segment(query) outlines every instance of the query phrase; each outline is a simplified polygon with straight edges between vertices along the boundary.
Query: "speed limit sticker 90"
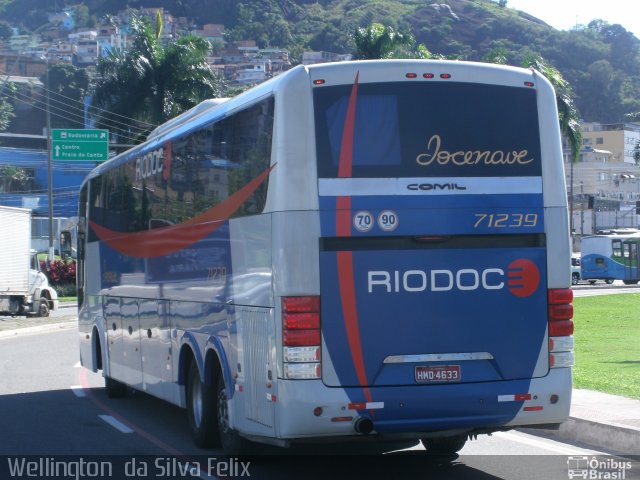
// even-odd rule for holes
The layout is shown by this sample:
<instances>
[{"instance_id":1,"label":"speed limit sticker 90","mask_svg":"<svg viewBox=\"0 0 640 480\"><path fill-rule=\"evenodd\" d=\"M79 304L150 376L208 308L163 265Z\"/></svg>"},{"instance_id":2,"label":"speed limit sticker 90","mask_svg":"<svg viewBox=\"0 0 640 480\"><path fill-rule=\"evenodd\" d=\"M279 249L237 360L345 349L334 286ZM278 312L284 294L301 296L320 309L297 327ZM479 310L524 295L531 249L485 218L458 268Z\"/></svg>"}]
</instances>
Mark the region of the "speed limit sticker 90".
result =
<instances>
[{"instance_id":1,"label":"speed limit sticker 90","mask_svg":"<svg viewBox=\"0 0 640 480\"><path fill-rule=\"evenodd\" d=\"M362 210L355 213L353 217L353 224L354 228L360 232L368 232L373 228L374 224L374 218L371 212Z\"/></svg>"},{"instance_id":2,"label":"speed limit sticker 90","mask_svg":"<svg viewBox=\"0 0 640 480\"><path fill-rule=\"evenodd\" d=\"M377 221L379 228L385 231L389 232L395 230L398 226L398 216L395 211L391 210L385 210L380 212L378 216Z\"/></svg>"}]
</instances>

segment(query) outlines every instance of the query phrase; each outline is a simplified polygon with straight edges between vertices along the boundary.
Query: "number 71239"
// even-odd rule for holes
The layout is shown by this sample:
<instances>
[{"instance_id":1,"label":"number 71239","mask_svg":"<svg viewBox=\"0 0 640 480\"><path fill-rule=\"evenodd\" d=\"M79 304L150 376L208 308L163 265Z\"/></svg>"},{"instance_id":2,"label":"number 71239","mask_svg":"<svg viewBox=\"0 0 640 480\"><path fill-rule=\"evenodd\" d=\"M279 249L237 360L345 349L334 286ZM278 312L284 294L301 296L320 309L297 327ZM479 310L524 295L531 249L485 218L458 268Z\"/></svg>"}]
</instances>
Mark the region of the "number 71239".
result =
<instances>
[{"instance_id":1,"label":"number 71239","mask_svg":"<svg viewBox=\"0 0 640 480\"><path fill-rule=\"evenodd\" d=\"M485 213L475 213L476 222L474 224L474 228L532 228L538 225L538 213L493 213L489 214Z\"/></svg>"}]
</instances>

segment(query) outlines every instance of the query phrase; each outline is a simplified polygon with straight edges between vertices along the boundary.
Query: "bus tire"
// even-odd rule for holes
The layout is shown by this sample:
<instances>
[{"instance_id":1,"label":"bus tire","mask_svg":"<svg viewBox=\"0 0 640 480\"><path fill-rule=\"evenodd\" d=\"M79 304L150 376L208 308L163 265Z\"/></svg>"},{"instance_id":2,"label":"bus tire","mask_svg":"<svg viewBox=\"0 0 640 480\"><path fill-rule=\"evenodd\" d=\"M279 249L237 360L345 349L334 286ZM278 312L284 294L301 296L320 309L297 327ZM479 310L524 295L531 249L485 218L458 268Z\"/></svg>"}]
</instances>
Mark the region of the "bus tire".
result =
<instances>
[{"instance_id":1,"label":"bus tire","mask_svg":"<svg viewBox=\"0 0 640 480\"><path fill-rule=\"evenodd\" d=\"M127 385L105 375L105 387L108 398L121 398L125 396L127 392Z\"/></svg>"},{"instance_id":2,"label":"bus tire","mask_svg":"<svg viewBox=\"0 0 640 480\"><path fill-rule=\"evenodd\" d=\"M609 284L613 284L614 280L612 279L607 279L606 278L605 283L611 285Z\"/></svg>"},{"instance_id":3,"label":"bus tire","mask_svg":"<svg viewBox=\"0 0 640 480\"><path fill-rule=\"evenodd\" d=\"M457 435L457 436L434 438L429 438L421 439L421 441L428 454L435 455L451 455L456 453L464 447L467 439L467 435Z\"/></svg>"},{"instance_id":4,"label":"bus tire","mask_svg":"<svg viewBox=\"0 0 640 480\"><path fill-rule=\"evenodd\" d=\"M186 394L187 406L187 415L193 440L196 446L203 448L214 446L217 440L215 398L212 386L202 382L199 373L196 362L192 361L189 369Z\"/></svg>"},{"instance_id":5,"label":"bus tire","mask_svg":"<svg viewBox=\"0 0 640 480\"><path fill-rule=\"evenodd\" d=\"M221 373L219 376L217 390L217 421L218 433L222 449L227 454L239 454L248 452L246 442L230 425L228 406L228 398L224 379Z\"/></svg>"},{"instance_id":6,"label":"bus tire","mask_svg":"<svg viewBox=\"0 0 640 480\"><path fill-rule=\"evenodd\" d=\"M578 284L580 279L580 275L577 273L573 273L572 276L572 283L573 285L577 285Z\"/></svg>"}]
</instances>

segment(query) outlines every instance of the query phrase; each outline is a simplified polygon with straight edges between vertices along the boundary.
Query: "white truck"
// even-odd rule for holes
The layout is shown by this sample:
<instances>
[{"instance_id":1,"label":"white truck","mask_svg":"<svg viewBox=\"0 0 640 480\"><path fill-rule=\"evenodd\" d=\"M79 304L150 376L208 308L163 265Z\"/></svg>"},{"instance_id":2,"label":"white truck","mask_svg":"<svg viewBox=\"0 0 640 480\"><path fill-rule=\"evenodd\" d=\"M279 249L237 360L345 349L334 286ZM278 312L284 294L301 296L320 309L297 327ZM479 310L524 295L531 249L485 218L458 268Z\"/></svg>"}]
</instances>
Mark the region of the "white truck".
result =
<instances>
[{"instance_id":1,"label":"white truck","mask_svg":"<svg viewBox=\"0 0 640 480\"><path fill-rule=\"evenodd\" d=\"M0 206L0 314L11 315L31 315L44 317L48 316L50 311L58 308L58 299L57 292L50 286L47 278L41 270L36 252L31 250L31 211L27 209Z\"/></svg>"}]
</instances>

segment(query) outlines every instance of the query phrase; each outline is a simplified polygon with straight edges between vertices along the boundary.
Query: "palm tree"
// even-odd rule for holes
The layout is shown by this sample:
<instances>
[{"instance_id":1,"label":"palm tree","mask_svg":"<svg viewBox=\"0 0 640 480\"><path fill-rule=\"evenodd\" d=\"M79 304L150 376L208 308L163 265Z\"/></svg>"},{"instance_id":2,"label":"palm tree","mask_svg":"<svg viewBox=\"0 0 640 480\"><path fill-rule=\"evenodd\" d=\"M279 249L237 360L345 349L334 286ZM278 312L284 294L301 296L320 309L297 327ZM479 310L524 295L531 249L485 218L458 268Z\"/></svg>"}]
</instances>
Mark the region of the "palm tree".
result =
<instances>
[{"instance_id":1,"label":"palm tree","mask_svg":"<svg viewBox=\"0 0 640 480\"><path fill-rule=\"evenodd\" d=\"M356 28L353 34L356 50L354 56L355 59L377 59L390 58L395 50L400 47L412 46L414 42L413 37L409 34L395 31L392 27L386 26L379 23L373 23L366 27L360 27Z\"/></svg>"},{"instance_id":2,"label":"palm tree","mask_svg":"<svg viewBox=\"0 0 640 480\"><path fill-rule=\"evenodd\" d=\"M550 82L553 86L555 90L561 132L568 140L572 156L572 161L575 162L579 159L580 151L582 147L582 139L579 114L574 102L574 96L571 86L557 69L547 64L541 57L535 56L525 58L522 65L527 68L532 68L543 74Z\"/></svg>"},{"instance_id":3,"label":"palm tree","mask_svg":"<svg viewBox=\"0 0 640 480\"><path fill-rule=\"evenodd\" d=\"M222 81L204 61L210 45L205 39L193 36L185 36L164 47L159 41L162 27L161 16L157 14L155 31L147 18L132 17L131 26L134 37L132 48L128 52L116 51L98 61L97 70L99 78L91 104L97 128L106 128L127 138L138 137L160 124L187 110L203 100L221 95ZM134 118L133 122L124 120L125 117Z\"/></svg>"}]
</instances>

